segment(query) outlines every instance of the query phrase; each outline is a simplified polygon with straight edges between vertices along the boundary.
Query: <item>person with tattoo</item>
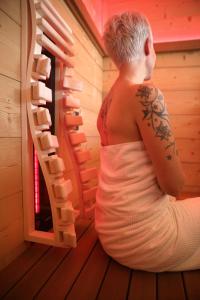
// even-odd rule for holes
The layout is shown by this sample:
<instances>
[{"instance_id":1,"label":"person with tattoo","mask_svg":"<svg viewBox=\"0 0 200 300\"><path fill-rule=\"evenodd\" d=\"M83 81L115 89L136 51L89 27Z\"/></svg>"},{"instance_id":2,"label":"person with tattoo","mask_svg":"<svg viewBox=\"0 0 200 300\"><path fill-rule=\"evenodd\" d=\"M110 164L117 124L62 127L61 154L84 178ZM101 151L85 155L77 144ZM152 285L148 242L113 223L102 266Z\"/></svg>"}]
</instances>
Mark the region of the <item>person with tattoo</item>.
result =
<instances>
[{"instance_id":1,"label":"person with tattoo","mask_svg":"<svg viewBox=\"0 0 200 300\"><path fill-rule=\"evenodd\" d=\"M97 119L97 126L100 136L100 163L95 208L95 228L102 246L107 254L121 264L131 268L153 272L176 271L190 270L200 268L200 197L188 198L180 201L176 201L186 182L186 177L182 167L168 110L164 97L164 93L152 82L152 75L156 60L156 55L153 43L153 36L150 24L146 16L138 12L128 11L121 14L112 16L105 25L103 37L106 51L115 64L118 70L118 76L103 101Z\"/></svg>"}]
</instances>

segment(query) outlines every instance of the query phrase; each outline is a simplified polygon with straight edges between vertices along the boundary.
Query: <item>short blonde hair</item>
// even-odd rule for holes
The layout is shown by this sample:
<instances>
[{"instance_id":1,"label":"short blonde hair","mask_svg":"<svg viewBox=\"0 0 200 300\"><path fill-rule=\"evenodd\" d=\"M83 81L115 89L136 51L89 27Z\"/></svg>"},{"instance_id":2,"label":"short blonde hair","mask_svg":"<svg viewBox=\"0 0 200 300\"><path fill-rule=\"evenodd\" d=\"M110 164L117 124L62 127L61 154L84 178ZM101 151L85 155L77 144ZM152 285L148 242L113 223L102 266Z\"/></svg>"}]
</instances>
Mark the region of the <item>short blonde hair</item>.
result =
<instances>
[{"instance_id":1,"label":"short blonde hair","mask_svg":"<svg viewBox=\"0 0 200 300\"><path fill-rule=\"evenodd\" d=\"M151 37L151 28L148 19L142 14L138 12L132 11L128 11L118 15L114 15L105 23L103 37L104 44L109 56L119 65L124 62L129 62L133 60L141 57L145 41L147 37Z\"/></svg>"}]
</instances>

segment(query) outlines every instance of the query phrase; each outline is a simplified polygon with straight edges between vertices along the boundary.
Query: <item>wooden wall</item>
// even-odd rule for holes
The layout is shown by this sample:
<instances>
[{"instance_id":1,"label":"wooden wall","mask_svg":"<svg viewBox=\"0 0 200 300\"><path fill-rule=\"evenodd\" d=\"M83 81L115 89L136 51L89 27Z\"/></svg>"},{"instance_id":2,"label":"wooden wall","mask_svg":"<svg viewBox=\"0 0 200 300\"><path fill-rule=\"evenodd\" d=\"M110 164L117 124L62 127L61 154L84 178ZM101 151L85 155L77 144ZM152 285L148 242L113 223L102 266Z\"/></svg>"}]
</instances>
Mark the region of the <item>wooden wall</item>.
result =
<instances>
[{"instance_id":1,"label":"wooden wall","mask_svg":"<svg viewBox=\"0 0 200 300\"><path fill-rule=\"evenodd\" d=\"M20 0L10 1L0 1L0 89L0 246L0 269L7 265L9 262L25 249L25 244L23 238L23 225L22 202L22 182L21 159L21 129L20 106L20 38L21 28L20 5Z\"/></svg>"},{"instance_id":2,"label":"wooden wall","mask_svg":"<svg viewBox=\"0 0 200 300\"><path fill-rule=\"evenodd\" d=\"M4 267L25 249L28 243L24 243L23 236L22 182L21 151L22 137L21 133L20 88L21 75L20 68L21 19L20 8L20 0L10 1L2 0L0 3L0 99L0 246L0 270ZM75 37L75 48L76 54L75 65L75 70L76 78L84 82L84 91L79 96L81 103L81 112L83 117L84 123L81 129L85 132L88 141L82 147L91 149L92 157L87 166L98 166L99 162L99 136L96 127L96 116L102 101L102 89L103 59L71 12L63 1L56 0L52 2L67 22L72 29Z\"/></svg>"},{"instance_id":3,"label":"wooden wall","mask_svg":"<svg viewBox=\"0 0 200 300\"><path fill-rule=\"evenodd\" d=\"M102 101L103 68L103 59L102 57L88 37L84 30L73 15L72 13L63 0L51 0L52 3L71 28L72 29L75 41L74 49L75 51L75 60L74 77L82 81L84 88L83 92L77 94L77 98L79 98L81 102L81 114L83 118L83 125L79 127L81 132L82 131L86 134L87 138L87 143L83 144L83 148L90 149L92 154L92 158L86 166L99 166L99 135L96 126L96 117Z\"/></svg>"},{"instance_id":4,"label":"wooden wall","mask_svg":"<svg viewBox=\"0 0 200 300\"><path fill-rule=\"evenodd\" d=\"M102 100L103 69L103 59L101 55L95 47L82 27L76 19L66 4L63 0L51 0L51 2L70 27L72 29L75 43L74 46L75 55L74 59L75 65L73 77L83 82L83 92L74 92L74 97L80 99L81 106L80 113L83 119L83 125L79 126L79 131L85 133L88 142L81 144L81 149L89 149L91 153L91 160L84 164L84 167L99 167L99 134L96 125L97 114L99 110ZM59 139L59 144L62 149L63 157L65 157L66 168L65 177L71 179L73 187L72 194L71 192L68 198L72 200L74 207L78 207L79 201L79 194L77 188L75 172L73 165L66 156L68 152L63 150L67 146L63 138L63 134L60 134ZM98 180L93 180L89 186L92 186L96 184ZM58 128L58 132L63 130Z\"/></svg>"},{"instance_id":5,"label":"wooden wall","mask_svg":"<svg viewBox=\"0 0 200 300\"><path fill-rule=\"evenodd\" d=\"M11 1L1 0L0 5L0 119L0 246L0 269L4 267L25 249L27 244L23 240L22 187L21 148L21 123L20 100L20 83L21 79L20 68L20 35L21 31L20 0ZM153 80L164 92L171 116L180 155L187 177L186 191L200 193L200 187L200 112L200 51L192 51L177 53L166 53L158 55L156 67ZM99 166L99 136L96 126L96 118L104 95L108 90L117 76L117 71L110 59L106 58L103 66L103 59L71 12L66 5L63 0L51 0L51 1L73 30L75 38L75 49L76 53L75 68L76 78L82 80L84 84L84 90L79 96L81 103L81 108L84 124L81 129L86 133L87 142L83 147L91 149L92 159L87 166Z\"/></svg>"},{"instance_id":6,"label":"wooden wall","mask_svg":"<svg viewBox=\"0 0 200 300\"><path fill-rule=\"evenodd\" d=\"M174 132L180 157L187 179L183 192L187 193L200 195L200 114L200 50L190 51L168 53L163 53L157 54L156 66L153 74L152 81L163 91L168 108L169 113L171 117L171 122ZM110 58L104 58L104 65L103 88L103 98L105 95L118 75L118 72L115 66L112 62Z\"/></svg>"}]
</instances>

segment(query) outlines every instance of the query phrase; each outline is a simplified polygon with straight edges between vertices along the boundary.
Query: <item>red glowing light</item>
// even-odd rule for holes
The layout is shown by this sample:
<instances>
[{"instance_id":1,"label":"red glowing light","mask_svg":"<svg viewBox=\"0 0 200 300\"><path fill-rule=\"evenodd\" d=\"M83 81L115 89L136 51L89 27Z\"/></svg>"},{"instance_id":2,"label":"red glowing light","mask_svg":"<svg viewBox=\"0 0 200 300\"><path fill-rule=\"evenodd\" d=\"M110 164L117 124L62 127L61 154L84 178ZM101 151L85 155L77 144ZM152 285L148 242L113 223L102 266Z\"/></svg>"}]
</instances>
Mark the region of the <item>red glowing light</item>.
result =
<instances>
[{"instance_id":1,"label":"red glowing light","mask_svg":"<svg viewBox=\"0 0 200 300\"><path fill-rule=\"evenodd\" d=\"M138 0L133 1L131 0L123 0L119 1L111 0L75 0L83 15L96 37L102 36L104 30L104 26L106 22L112 15L119 14L125 11L137 11L143 13L148 19L152 28L154 40L155 43L196 40L200 40L200 33L199 29L200 23L200 5L199 1L189 0L186 1L178 0L159 1L155 0L144 1Z\"/></svg>"},{"instance_id":2,"label":"red glowing light","mask_svg":"<svg viewBox=\"0 0 200 300\"><path fill-rule=\"evenodd\" d=\"M34 150L34 204L35 212L37 215L40 211L40 203L39 186L39 164L37 154L35 148Z\"/></svg>"}]
</instances>

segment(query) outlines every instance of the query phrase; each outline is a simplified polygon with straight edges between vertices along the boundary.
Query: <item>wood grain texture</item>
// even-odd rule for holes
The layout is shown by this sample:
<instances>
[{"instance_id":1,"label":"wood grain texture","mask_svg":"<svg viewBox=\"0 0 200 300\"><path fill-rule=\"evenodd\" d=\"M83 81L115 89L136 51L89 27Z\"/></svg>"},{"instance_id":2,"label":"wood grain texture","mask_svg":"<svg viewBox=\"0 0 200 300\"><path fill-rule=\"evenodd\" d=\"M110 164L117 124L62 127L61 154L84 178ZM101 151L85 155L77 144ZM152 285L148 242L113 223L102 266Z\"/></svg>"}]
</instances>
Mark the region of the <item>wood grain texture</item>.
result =
<instances>
[{"instance_id":1,"label":"wood grain texture","mask_svg":"<svg viewBox=\"0 0 200 300\"><path fill-rule=\"evenodd\" d=\"M94 229L94 218L91 223L83 221L79 228L76 228L79 241L78 245L76 249L64 249L40 245L33 245L4 270L0 274L0 297L5 296L3 299L60 299L94 300L101 299L154 300L158 299L163 300L195 300L199 299L200 295L199 281L200 277L200 271L196 270L180 272L149 272L128 268L114 261L103 249L100 242L96 237Z\"/></svg>"},{"instance_id":2,"label":"wood grain texture","mask_svg":"<svg viewBox=\"0 0 200 300\"><path fill-rule=\"evenodd\" d=\"M80 239L79 243L79 247L73 249L62 263L56 270L53 275L50 279L34 299L54 299L55 297L54 293L56 289L56 300L64 299L66 294L68 293L78 273L79 273L86 261L88 256L88 252L90 252L94 246L97 240L97 234L94 228L94 224L92 224L85 234L84 239ZM59 284L59 289L57 288Z\"/></svg>"},{"instance_id":3,"label":"wood grain texture","mask_svg":"<svg viewBox=\"0 0 200 300\"><path fill-rule=\"evenodd\" d=\"M22 189L22 185L21 162L21 138L0 138L0 177L1 184L0 185L0 199L2 199L16 193L20 192ZM6 217L9 218L9 215Z\"/></svg>"},{"instance_id":4,"label":"wood grain texture","mask_svg":"<svg viewBox=\"0 0 200 300\"><path fill-rule=\"evenodd\" d=\"M179 151L179 156L182 162L185 163L200 163L200 155L199 151L200 147L200 139L194 139L196 138L191 139L185 138L177 138L176 141L177 147Z\"/></svg>"},{"instance_id":5,"label":"wood grain texture","mask_svg":"<svg viewBox=\"0 0 200 300\"><path fill-rule=\"evenodd\" d=\"M4 138L0 138L0 168L5 167L13 166L14 165L21 164L21 138L12 138L6 137Z\"/></svg>"},{"instance_id":6,"label":"wood grain texture","mask_svg":"<svg viewBox=\"0 0 200 300\"><path fill-rule=\"evenodd\" d=\"M8 266L6 270L5 275L10 285L5 284L10 287L14 286L14 289L9 292L5 299L31 299L45 283L49 279L49 274L53 274L63 260L70 254L71 248L66 249L57 247L50 247L38 244L37 244L30 247L28 251L27 251L12 264L22 269L21 274L21 280L18 284L17 279L19 279L20 275L17 269L12 268ZM80 221L76 227L77 234L77 238L80 239L83 234L86 230L91 221ZM8 277L9 273L11 273L11 269L14 273L12 276L13 280L11 281ZM29 273L23 279L23 273ZM28 257L29 253L32 254L32 257L29 256L29 262ZM33 262L36 265L32 266ZM0 277L1 279L1 272Z\"/></svg>"},{"instance_id":7,"label":"wood grain texture","mask_svg":"<svg viewBox=\"0 0 200 300\"><path fill-rule=\"evenodd\" d=\"M24 246L23 222L23 221L22 217L21 219L13 220L12 225L7 227L2 231L0 233L0 242L1 246L0 251L0 269L1 269L7 265L8 265L8 263L12 261L15 255L13 255L17 249L18 247L23 248Z\"/></svg>"},{"instance_id":8,"label":"wood grain texture","mask_svg":"<svg viewBox=\"0 0 200 300\"><path fill-rule=\"evenodd\" d=\"M5 0L1 0L0 3L0 10L1 10L6 14L19 25L21 25L21 21L20 4L21 0L14 0L9 1Z\"/></svg>"},{"instance_id":9,"label":"wood grain texture","mask_svg":"<svg viewBox=\"0 0 200 300\"><path fill-rule=\"evenodd\" d=\"M193 138L199 139L200 137L200 116L196 116L190 115L189 116L185 115L172 115L170 116L171 122L171 124L174 130L174 134L176 138ZM184 127L184 131L183 129Z\"/></svg>"},{"instance_id":10,"label":"wood grain texture","mask_svg":"<svg viewBox=\"0 0 200 300\"><path fill-rule=\"evenodd\" d=\"M199 187L200 177L200 163L182 163L182 166L186 176L187 180L186 179L186 184L189 186L195 186ZM200 192L199 193L200 195Z\"/></svg>"},{"instance_id":11,"label":"wood grain texture","mask_svg":"<svg viewBox=\"0 0 200 300\"><path fill-rule=\"evenodd\" d=\"M9 78L5 76L0 75L0 138L3 137L21 137L21 131L20 100L20 83L15 80Z\"/></svg>"},{"instance_id":12,"label":"wood grain texture","mask_svg":"<svg viewBox=\"0 0 200 300\"><path fill-rule=\"evenodd\" d=\"M22 191L22 186L21 169L21 165L11 165L11 166L0 168L0 177L1 181L0 190L0 199L1 199L8 196L18 192Z\"/></svg>"},{"instance_id":13,"label":"wood grain texture","mask_svg":"<svg viewBox=\"0 0 200 300\"><path fill-rule=\"evenodd\" d=\"M5 75L16 80L20 81L20 31L21 29L19 25L15 22L6 14L2 11L0 9L0 54L1 52L0 61L0 73Z\"/></svg>"},{"instance_id":14,"label":"wood grain texture","mask_svg":"<svg viewBox=\"0 0 200 300\"><path fill-rule=\"evenodd\" d=\"M158 86L162 91L174 91L181 90L179 91L192 90L199 90L200 88L199 80L200 76L200 68L196 67L187 67L183 68L175 67L173 68L162 68L154 69L152 78L151 82L155 82L153 83ZM110 89L115 80L117 79L118 75L118 71L114 70L115 71L105 71L104 73L103 82L104 80L103 89L103 96L105 96L106 92Z\"/></svg>"},{"instance_id":15,"label":"wood grain texture","mask_svg":"<svg viewBox=\"0 0 200 300\"><path fill-rule=\"evenodd\" d=\"M64 2L63 0L51 0L51 2L58 11L61 16L65 19L72 30L75 37L75 44L76 42L78 46L79 45L77 41L78 40L82 47L88 52L90 56L99 66L102 69L103 58L102 57L94 46L93 44L84 30L77 21L71 11Z\"/></svg>"},{"instance_id":16,"label":"wood grain texture","mask_svg":"<svg viewBox=\"0 0 200 300\"><path fill-rule=\"evenodd\" d=\"M200 274L199 270L190 270L192 271L184 272L183 271L183 275L187 297L188 300L192 300L199 299L200 297L200 287L199 282L200 278Z\"/></svg>"},{"instance_id":17,"label":"wood grain texture","mask_svg":"<svg viewBox=\"0 0 200 300\"><path fill-rule=\"evenodd\" d=\"M79 299L81 294L81 299L84 300L92 299L96 299L97 294L109 263L110 259L103 249L99 241L97 241L92 253L78 278L67 296L67 300L70 300ZM94 270L94 265L95 267L95 273Z\"/></svg>"},{"instance_id":18,"label":"wood grain texture","mask_svg":"<svg viewBox=\"0 0 200 300\"><path fill-rule=\"evenodd\" d=\"M24 219L23 218L22 205L22 193L20 192L4 198L0 200L0 218L1 222L0 227L0 231L2 231L12 226L15 221Z\"/></svg>"},{"instance_id":19,"label":"wood grain texture","mask_svg":"<svg viewBox=\"0 0 200 300\"><path fill-rule=\"evenodd\" d=\"M166 68L181 67L185 67L189 66L190 67L194 66L195 67L200 66L200 51L196 50L192 50L190 51L185 51L173 52L167 53L169 52L161 53L157 54L156 63L155 68L161 68L165 67ZM104 71L109 70L117 70L117 68L113 61L108 57L103 58L103 69Z\"/></svg>"},{"instance_id":20,"label":"wood grain texture","mask_svg":"<svg viewBox=\"0 0 200 300\"><path fill-rule=\"evenodd\" d=\"M1 0L0 3L0 85L0 242L1 246L0 253L0 270L4 267L26 249L27 245L24 243L23 232L22 197L22 181L21 158L21 112L20 89L20 39L21 25L20 0L12 1Z\"/></svg>"},{"instance_id":21,"label":"wood grain texture","mask_svg":"<svg viewBox=\"0 0 200 300\"><path fill-rule=\"evenodd\" d=\"M8 266L1 271L0 274L1 285L0 286L0 297L1 297L6 293L7 293L10 288L15 285L18 280L23 277L26 272L31 268L33 264L37 262L37 261L49 248L48 246L39 244L34 244L22 254Z\"/></svg>"},{"instance_id":22,"label":"wood grain texture","mask_svg":"<svg viewBox=\"0 0 200 300\"><path fill-rule=\"evenodd\" d=\"M180 91L181 90L173 91L165 91L163 92L168 109L169 113L173 115L195 115L199 116L200 114L200 100L199 102L200 96L200 89L192 90L191 88L190 90L186 90Z\"/></svg>"},{"instance_id":23,"label":"wood grain texture","mask_svg":"<svg viewBox=\"0 0 200 300\"><path fill-rule=\"evenodd\" d=\"M77 73L75 73L76 78L82 80L84 85L84 88L82 93L76 93L78 99L79 98L80 100L81 108L85 108L95 112L97 114L99 110L100 106L102 102L102 89L96 88L87 80L86 80L83 78Z\"/></svg>"},{"instance_id":24,"label":"wood grain texture","mask_svg":"<svg viewBox=\"0 0 200 300\"><path fill-rule=\"evenodd\" d=\"M77 109L82 117L84 124L79 126L79 132L84 132L87 141L79 145L81 149L89 149L91 153L91 159L85 163L80 168L94 167L99 164L99 134L96 127L97 115L101 105L102 101L103 68L103 59L84 30L65 3L61 0L57 1L52 0L51 2L70 27L72 29L74 41L74 61L75 67L73 70L72 78L74 77L77 81L81 81L83 84L83 91L79 92L80 91L73 92L74 98L80 99L80 109ZM57 134L59 141L60 149L60 153L64 158L66 167L65 176L72 180L73 186L74 187L69 197L75 207L78 207L80 188L74 174L77 171L73 164L74 164L73 157L68 152L68 138L66 135L66 126L59 125L57 129ZM59 124L62 124L62 116L60 113L59 118ZM90 185L94 186L95 182L93 179Z\"/></svg>"}]
</instances>

